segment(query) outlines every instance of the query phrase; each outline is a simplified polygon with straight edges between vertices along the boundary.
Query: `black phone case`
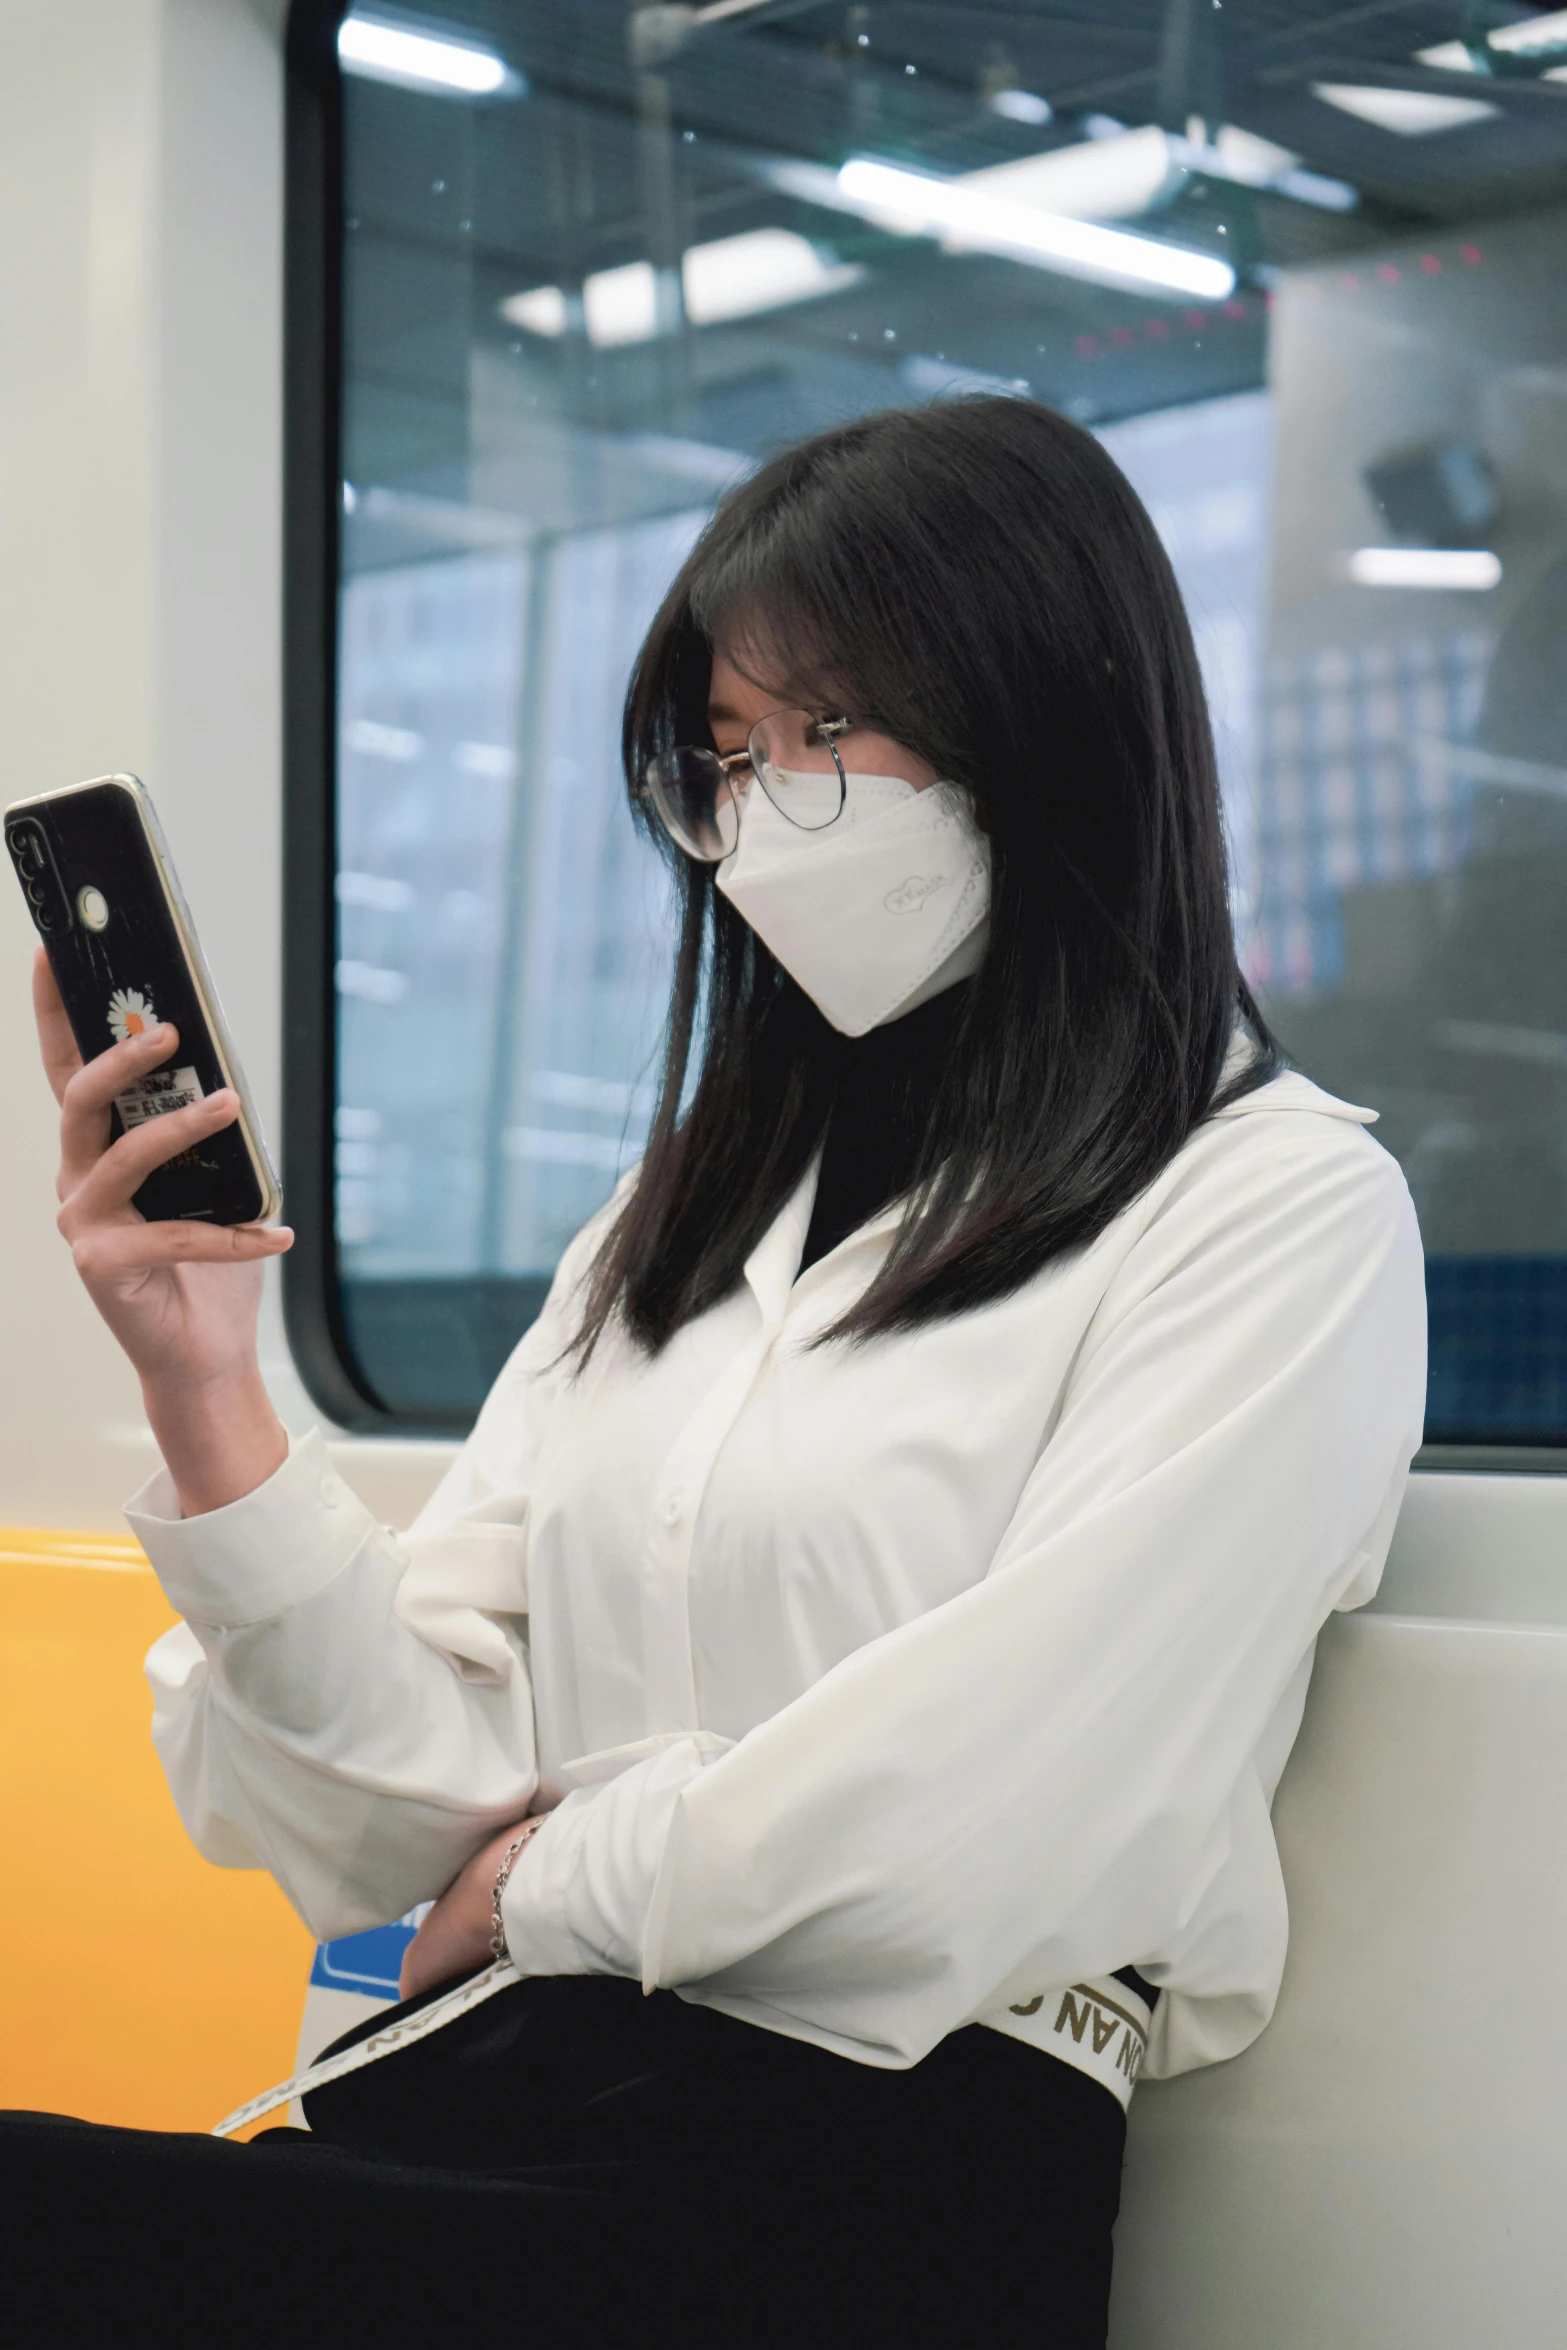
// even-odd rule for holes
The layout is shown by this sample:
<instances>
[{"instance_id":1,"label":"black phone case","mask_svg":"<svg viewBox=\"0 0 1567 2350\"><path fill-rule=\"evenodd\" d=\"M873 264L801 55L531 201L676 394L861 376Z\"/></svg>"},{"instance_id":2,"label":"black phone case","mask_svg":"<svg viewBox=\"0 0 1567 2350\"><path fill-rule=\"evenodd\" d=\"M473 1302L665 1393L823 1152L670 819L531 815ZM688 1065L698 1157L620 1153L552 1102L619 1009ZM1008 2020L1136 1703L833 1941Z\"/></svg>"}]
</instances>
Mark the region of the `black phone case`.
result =
<instances>
[{"instance_id":1,"label":"black phone case","mask_svg":"<svg viewBox=\"0 0 1567 2350\"><path fill-rule=\"evenodd\" d=\"M113 1115L113 1134L231 1084L243 1093L243 1083L202 1002L202 977L192 968L170 900L175 885L160 861L139 788L129 779L108 779L13 805L5 814L5 841L47 953L84 1061L163 1019L174 1023L180 1039L171 1059L118 1099ZM252 1119L243 1117L152 1173L134 1197L137 1208L148 1220L195 1219L230 1225L257 1221L276 1208L276 1188ZM108 910L102 928L91 928L82 913L99 914L94 891Z\"/></svg>"}]
</instances>

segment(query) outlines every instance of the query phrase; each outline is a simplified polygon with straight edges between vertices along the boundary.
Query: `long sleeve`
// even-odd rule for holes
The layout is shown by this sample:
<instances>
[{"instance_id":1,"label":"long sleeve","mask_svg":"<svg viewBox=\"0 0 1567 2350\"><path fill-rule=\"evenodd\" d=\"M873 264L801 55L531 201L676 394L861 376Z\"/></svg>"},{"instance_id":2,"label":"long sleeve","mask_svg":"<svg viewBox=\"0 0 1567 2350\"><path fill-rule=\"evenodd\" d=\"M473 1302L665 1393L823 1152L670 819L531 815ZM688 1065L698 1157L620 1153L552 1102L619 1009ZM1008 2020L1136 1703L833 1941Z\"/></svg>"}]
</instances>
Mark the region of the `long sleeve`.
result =
<instances>
[{"instance_id":1,"label":"long sleeve","mask_svg":"<svg viewBox=\"0 0 1567 2350\"><path fill-rule=\"evenodd\" d=\"M213 1862L269 1869L315 1934L324 1939L380 1923L439 1893L493 1830L525 1812L539 1782L526 1638L529 1472L552 1407L552 1367L568 1334L561 1310L584 1259L573 1249L543 1315L508 1364L459 1460L410 1531L400 1536L379 1525L334 1472L318 1435L293 1445L287 1462L259 1489L230 1507L183 1521L167 1475L158 1475L127 1512L183 1622L155 1645L146 1664L155 1699L154 1739L187 1831Z\"/></svg>"},{"instance_id":2,"label":"long sleeve","mask_svg":"<svg viewBox=\"0 0 1567 2350\"><path fill-rule=\"evenodd\" d=\"M1242 1183L1203 1181L1215 1143L1198 1137L1106 1291L1065 1385L1057 1418L984 1580L851 1655L720 1756L676 1743L602 1787L569 1797L513 1878L505 1914L512 1953L523 1970L627 1973L877 2064L911 2064L955 2026L1047 1987L1163 1956L1152 2069L1166 2071L1234 2052L1262 2027L1277 1984L1260 1996L1255 1886L1270 1885L1280 1953L1283 1897L1267 1814L1273 1783L1299 1718L1314 1638L1328 1612L1373 1590L1419 1435L1424 1383L1424 1305L1418 1232L1397 1166L1359 1133L1284 1117L1255 1121ZM1227 1904L1230 1864L1243 1864L1250 1903Z\"/></svg>"}]
</instances>

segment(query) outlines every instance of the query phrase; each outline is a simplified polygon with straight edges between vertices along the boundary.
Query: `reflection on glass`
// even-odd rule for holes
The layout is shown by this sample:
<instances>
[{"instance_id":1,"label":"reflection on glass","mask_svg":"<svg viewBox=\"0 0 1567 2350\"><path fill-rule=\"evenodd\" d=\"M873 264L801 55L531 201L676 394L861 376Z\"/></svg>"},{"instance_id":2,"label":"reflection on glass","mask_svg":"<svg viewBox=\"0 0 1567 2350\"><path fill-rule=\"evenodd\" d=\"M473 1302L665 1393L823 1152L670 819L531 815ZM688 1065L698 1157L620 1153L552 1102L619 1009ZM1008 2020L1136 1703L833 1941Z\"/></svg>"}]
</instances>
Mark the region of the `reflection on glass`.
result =
<instances>
[{"instance_id":1,"label":"reflection on glass","mask_svg":"<svg viewBox=\"0 0 1567 2350\"><path fill-rule=\"evenodd\" d=\"M1567 95L1567 18L1443 4L1335 16L1329 47L1259 0L1078 13L772 3L675 10L602 1L468 0L418 17L419 57L351 19L345 37L344 545L339 670L338 1234L349 1331L369 1383L414 1425L461 1422L532 1313L564 1242L636 1158L651 1110L670 939L662 870L627 816L616 739L628 663L664 587L721 490L781 443L857 413L992 390L1048 402L1100 433L1153 512L1186 593L1216 716L1243 954L1291 1053L1326 1086L1374 1105L1415 1190L1431 1255L1432 1437L1557 1442L1567 1430L1567 977L1559 914L1567 856Z\"/></svg>"}]
</instances>

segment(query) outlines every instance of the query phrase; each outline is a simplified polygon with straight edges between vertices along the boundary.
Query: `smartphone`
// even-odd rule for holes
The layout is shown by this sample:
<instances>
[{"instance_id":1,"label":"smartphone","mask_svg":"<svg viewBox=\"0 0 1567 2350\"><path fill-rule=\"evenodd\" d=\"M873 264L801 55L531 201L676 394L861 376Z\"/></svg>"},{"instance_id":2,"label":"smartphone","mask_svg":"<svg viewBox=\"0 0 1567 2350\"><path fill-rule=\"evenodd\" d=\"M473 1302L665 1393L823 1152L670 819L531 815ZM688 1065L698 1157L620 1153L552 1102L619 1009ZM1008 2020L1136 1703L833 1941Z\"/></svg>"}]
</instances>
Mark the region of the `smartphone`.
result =
<instances>
[{"instance_id":1,"label":"smartphone","mask_svg":"<svg viewBox=\"0 0 1567 2350\"><path fill-rule=\"evenodd\" d=\"M112 1123L115 1136L227 1086L242 1104L237 1120L154 1171L134 1196L137 1209L150 1221L198 1219L228 1226L265 1221L281 1207L281 1192L151 800L135 776L114 774L15 802L4 811L5 840L84 1061L166 1019L180 1038L171 1063L149 1072L116 1099Z\"/></svg>"}]
</instances>

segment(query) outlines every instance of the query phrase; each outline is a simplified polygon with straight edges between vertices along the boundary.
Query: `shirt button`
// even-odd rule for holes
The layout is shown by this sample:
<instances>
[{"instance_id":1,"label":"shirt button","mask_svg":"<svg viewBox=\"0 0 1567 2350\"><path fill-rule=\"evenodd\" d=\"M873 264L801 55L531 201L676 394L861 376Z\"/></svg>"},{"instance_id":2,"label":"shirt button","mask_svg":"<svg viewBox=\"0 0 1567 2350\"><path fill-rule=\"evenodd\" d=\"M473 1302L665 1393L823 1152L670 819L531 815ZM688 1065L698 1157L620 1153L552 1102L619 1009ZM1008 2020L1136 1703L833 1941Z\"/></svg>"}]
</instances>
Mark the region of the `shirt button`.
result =
<instances>
[{"instance_id":1,"label":"shirt button","mask_svg":"<svg viewBox=\"0 0 1567 2350\"><path fill-rule=\"evenodd\" d=\"M322 1502L329 1508L341 1505L347 1497L345 1488L340 1480L332 1475L326 1475L321 1478L318 1490Z\"/></svg>"},{"instance_id":2,"label":"shirt button","mask_svg":"<svg viewBox=\"0 0 1567 2350\"><path fill-rule=\"evenodd\" d=\"M684 1510L684 1495L677 1490L668 1496L662 1506L662 1518L667 1525L673 1526L679 1522Z\"/></svg>"}]
</instances>

